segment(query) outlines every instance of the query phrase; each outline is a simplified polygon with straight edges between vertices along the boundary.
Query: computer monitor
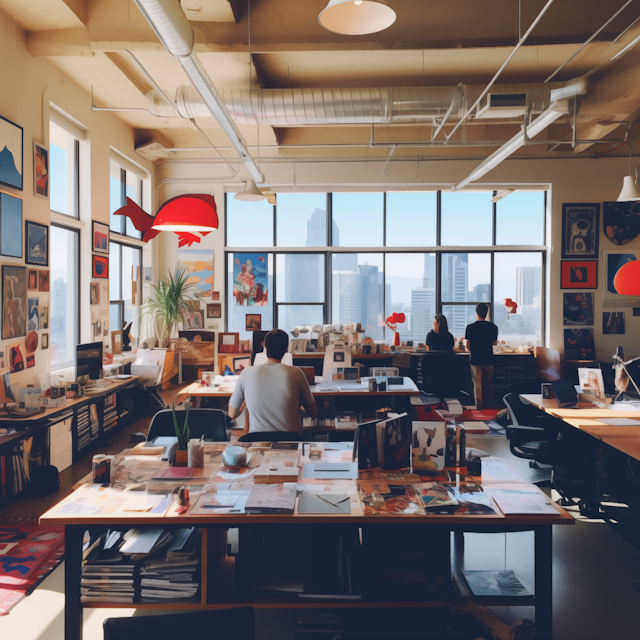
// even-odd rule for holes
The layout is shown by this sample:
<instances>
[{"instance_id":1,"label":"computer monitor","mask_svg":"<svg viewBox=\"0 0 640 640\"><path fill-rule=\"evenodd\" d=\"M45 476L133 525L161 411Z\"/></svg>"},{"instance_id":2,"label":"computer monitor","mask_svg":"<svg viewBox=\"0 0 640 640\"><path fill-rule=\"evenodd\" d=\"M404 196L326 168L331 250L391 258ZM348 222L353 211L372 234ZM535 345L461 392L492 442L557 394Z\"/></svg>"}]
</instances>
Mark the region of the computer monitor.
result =
<instances>
[{"instance_id":1,"label":"computer monitor","mask_svg":"<svg viewBox=\"0 0 640 640\"><path fill-rule=\"evenodd\" d=\"M567 380L559 380L551 382L553 392L559 407L576 404L579 399L574 384Z\"/></svg>"},{"instance_id":2,"label":"computer monitor","mask_svg":"<svg viewBox=\"0 0 640 640\"><path fill-rule=\"evenodd\" d=\"M76 354L76 376L89 376L90 379L99 379L101 373L103 368L103 342L90 343L77 345Z\"/></svg>"}]
</instances>

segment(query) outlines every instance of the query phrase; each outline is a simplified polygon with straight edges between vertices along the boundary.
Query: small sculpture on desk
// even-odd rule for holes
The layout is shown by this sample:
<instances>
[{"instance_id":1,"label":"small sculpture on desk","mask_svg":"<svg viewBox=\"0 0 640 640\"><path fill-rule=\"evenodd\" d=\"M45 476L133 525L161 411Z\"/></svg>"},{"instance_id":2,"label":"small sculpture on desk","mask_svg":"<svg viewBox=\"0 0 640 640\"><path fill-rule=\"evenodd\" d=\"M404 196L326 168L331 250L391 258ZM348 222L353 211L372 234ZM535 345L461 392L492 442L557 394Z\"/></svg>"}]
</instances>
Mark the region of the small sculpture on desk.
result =
<instances>
[{"instance_id":1,"label":"small sculpture on desk","mask_svg":"<svg viewBox=\"0 0 640 640\"><path fill-rule=\"evenodd\" d=\"M131 345L130 347L131 340L131 336L130 334L132 326L132 322L127 323L122 330L122 351L131 351Z\"/></svg>"}]
</instances>

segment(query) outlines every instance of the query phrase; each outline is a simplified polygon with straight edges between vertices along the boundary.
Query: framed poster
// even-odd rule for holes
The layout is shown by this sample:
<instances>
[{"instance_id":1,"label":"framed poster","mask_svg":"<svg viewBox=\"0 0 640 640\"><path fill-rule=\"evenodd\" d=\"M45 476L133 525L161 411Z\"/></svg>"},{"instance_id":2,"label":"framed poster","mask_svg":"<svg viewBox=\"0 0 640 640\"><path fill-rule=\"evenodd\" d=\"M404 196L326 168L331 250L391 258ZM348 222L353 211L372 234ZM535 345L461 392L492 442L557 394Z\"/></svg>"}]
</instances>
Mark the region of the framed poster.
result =
<instances>
[{"instance_id":1,"label":"framed poster","mask_svg":"<svg viewBox=\"0 0 640 640\"><path fill-rule=\"evenodd\" d=\"M574 329L564 329L564 343L565 361L570 360L595 360L595 353L594 334L593 329L588 328Z\"/></svg>"},{"instance_id":2,"label":"framed poster","mask_svg":"<svg viewBox=\"0 0 640 640\"><path fill-rule=\"evenodd\" d=\"M197 291L196 297L211 297L211 293L214 285L214 251L201 249L187 249L179 248L177 254L177 266L176 271L184 271L189 274L188 283L194 286Z\"/></svg>"},{"instance_id":3,"label":"framed poster","mask_svg":"<svg viewBox=\"0 0 640 640\"><path fill-rule=\"evenodd\" d=\"M222 317L221 312L221 303L210 303L206 305L207 315L207 319L219 319Z\"/></svg>"},{"instance_id":4,"label":"framed poster","mask_svg":"<svg viewBox=\"0 0 640 640\"><path fill-rule=\"evenodd\" d=\"M218 349L219 353L238 353L239 347L239 333L219 333L219 345Z\"/></svg>"},{"instance_id":5,"label":"framed poster","mask_svg":"<svg viewBox=\"0 0 640 640\"><path fill-rule=\"evenodd\" d=\"M625 325L624 312L603 312L603 335L620 335L625 333Z\"/></svg>"},{"instance_id":6,"label":"framed poster","mask_svg":"<svg viewBox=\"0 0 640 640\"><path fill-rule=\"evenodd\" d=\"M600 203L564 203L562 210L562 259L582 259L598 257L599 224Z\"/></svg>"},{"instance_id":7,"label":"framed poster","mask_svg":"<svg viewBox=\"0 0 640 640\"><path fill-rule=\"evenodd\" d=\"M22 206L22 199L4 193L0 193L0 255L19 258L22 258L23 235Z\"/></svg>"},{"instance_id":8,"label":"framed poster","mask_svg":"<svg viewBox=\"0 0 640 640\"><path fill-rule=\"evenodd\" d=\"M640 234L640 201L616 202L603 202L603 230L605 235L613 244L621 246L630 242Z\"/></svg>"},{"instance_id":9,"label":"framed poster","mask_svg":"<svg viewBox=\"0 0 640 640\"><path fill-rule=\"evenodd\" d=\"M37 269L27 269L27 290L37 291L39 286L39 278Z\"/></svg>"},{"instance_id":10,"label":"framed poster","mask_svg":"<svg viewBox=\"0 0 640 640\"><path fill-rule=\"evenodd\" d=\"M233 295L235 304L245 306L268 306L268 254L236 253L233 257Z\"/></svg>"},{"instance_id":11,"label":"framed poster","mask_svg":"<svg viewBox=\"0 0 640 640\"><path fill-rule=\"evenodd\" d=\"M27 270L25 266L3 265L2 270L2 340L25 337L27 333Z\"/></svg>"},{"instance_id":12,"label":"framed poster","mask_svg":"<svg viewBox=\"0 0 640 640\"><path fill-rule=\"evenodd\" d=\"M633 296L629 296L618 294L614 285L614 280L617 273L621 267L631 261L640 260L640 251L611 250L613 251L604 250L603 255L604 271L605 283L603 297L603 306L610 308L617 307L634 307L640 305L640 298Z\"/></svg>"},{"instance_id":13,"label":"framed poster","mask_svg":"<svg viewBox=\"0 0 640 640\"><path fill-rule=\"evenodd\" d=\"M96 255L92 255L92 278L101 279L109 279L109 259L110 258Z\"/></svg>"},{"instance_id":14,"label":"framed poster","mask_svg":"<svg viewBox=\"0 0 640 640\"><path fill-rule=\"evenodd\" d=\"M25 222L25 262L32 265L49 267L49 226L27 220Z\"/></svg>"},{"instance_id":15,"label":"framed poster","mask_svg":"<svg viewBox=\"0 0 640 640\"><path fill-rule=\"evenodd\" d=\"M0 115L0 184L15 189L23 191L23 128Z\"/></svg>"},{"instance_id":16,"label":"framed poster","mask_svg":"<svg viewBox=\"0 0 640 640\"><path fill-rule=\"evenodd\" d=\"M50 288L49 279L49 270L38 270L38 290L41 292L49 292Z\"/></svg>"},{"instance_id":17,"label":"framed poster","mask_svg":"<svg viewBox=\"0 0 640 640\"><path fill-rule=\"evenodd\" d=\"M589 292L581 292L577 293L563 293L563 325L568 326L593 326L594 322L594 294Z\"/></svg>"},{"instance_id":18,"label":"framed poster","mask_svg":"<svg viewBox=\"0 0 640 640\"><path fill-rule=\"evenodd\" d=\"M49 199L49 154L48 149L42 145L33 140L33 161L34 195L45 199Z\"/></svg>"},{"instance_id":19,"label":"framed poster","mask_svg":"<svg viewBox=\"0 0 640 640\"><path fill-rule=\"evenodd\" d=\"M247 314L245 317L245 327L246 331L261 331L261 318L262 318L261 314Z\"/></svg>"},{"instance_id":20,"label":"framed poster","mask_svg":"<svg viewBox=\"0 0 640 640\"><path fill-rule=\"evenodd\" d=\"M597 268L598 260L571 261L561 260L561 289L597 289Z\"/></svg>"},{"instance_id":21,"label":"framed poster","mask_svg":"<svg viewBox=\"0 0 640 640\"><path fill-rule=\"evenodd\" d=\"M109 254L109 234L110 230L108 225L92 220L92 251L98 253Z\"/></svg>"}]
</instances>

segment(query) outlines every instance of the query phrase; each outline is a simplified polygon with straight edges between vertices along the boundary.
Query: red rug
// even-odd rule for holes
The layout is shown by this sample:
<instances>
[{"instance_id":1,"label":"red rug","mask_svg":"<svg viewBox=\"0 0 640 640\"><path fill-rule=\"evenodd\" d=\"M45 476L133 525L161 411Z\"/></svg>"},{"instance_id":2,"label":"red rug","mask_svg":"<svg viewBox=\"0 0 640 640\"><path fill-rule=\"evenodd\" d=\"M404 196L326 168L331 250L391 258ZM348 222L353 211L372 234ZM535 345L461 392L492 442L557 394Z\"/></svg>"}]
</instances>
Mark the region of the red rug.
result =
<instances>
[{"instance_id":1,"label":"red rug","mask_svg":"<svg viewBox=\"0 0 640 640\"><path fill-rule=\"evenodd\" d=\"M461 419L471 421L486 421L495 420L497 413L502 409L489 409L477 410L473 409L471 410L463 409L463 415Z\"/></svg>"},{"instance_id":2,"label":"red rug","mask_svg":"<svg viewBox=\"0 0 640 640\"><path fill-rule=\"evenodd\" d=\"M62 561L64 553L64 526L39 526L37 518L0 518L0 616L5 615L21 600L32 592L39 583Z\"/></svg>"}]
</instances>

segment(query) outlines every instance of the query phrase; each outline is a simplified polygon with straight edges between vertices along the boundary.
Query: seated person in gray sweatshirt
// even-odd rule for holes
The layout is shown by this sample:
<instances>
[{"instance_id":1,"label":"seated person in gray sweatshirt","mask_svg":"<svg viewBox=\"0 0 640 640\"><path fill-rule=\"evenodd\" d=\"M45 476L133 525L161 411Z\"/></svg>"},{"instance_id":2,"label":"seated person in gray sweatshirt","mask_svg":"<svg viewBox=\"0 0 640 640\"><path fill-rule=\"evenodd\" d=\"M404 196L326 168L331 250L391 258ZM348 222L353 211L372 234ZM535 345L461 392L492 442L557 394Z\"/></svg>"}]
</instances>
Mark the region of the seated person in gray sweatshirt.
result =
<instances>
[{"instance_id":1,"label":"seated person in gray sweatshirt","mask_svg":"<svg viewBox=\"0 0 640 640\"><path fill-rule=\"evenodd\" d=\"M299 368L282 364L281 360L287 351L289 342L288 335L280 329L274 329L265 336L264 342L267 358L267 363L245 369L240 376L229 403L229 415L232 420L240 415L245 404L249 414L250 432L286 431L302 432L302 424L300 411L301 405L309 416L317 415L317 408L305 375Z\"/></svg>"}]
</instances>

